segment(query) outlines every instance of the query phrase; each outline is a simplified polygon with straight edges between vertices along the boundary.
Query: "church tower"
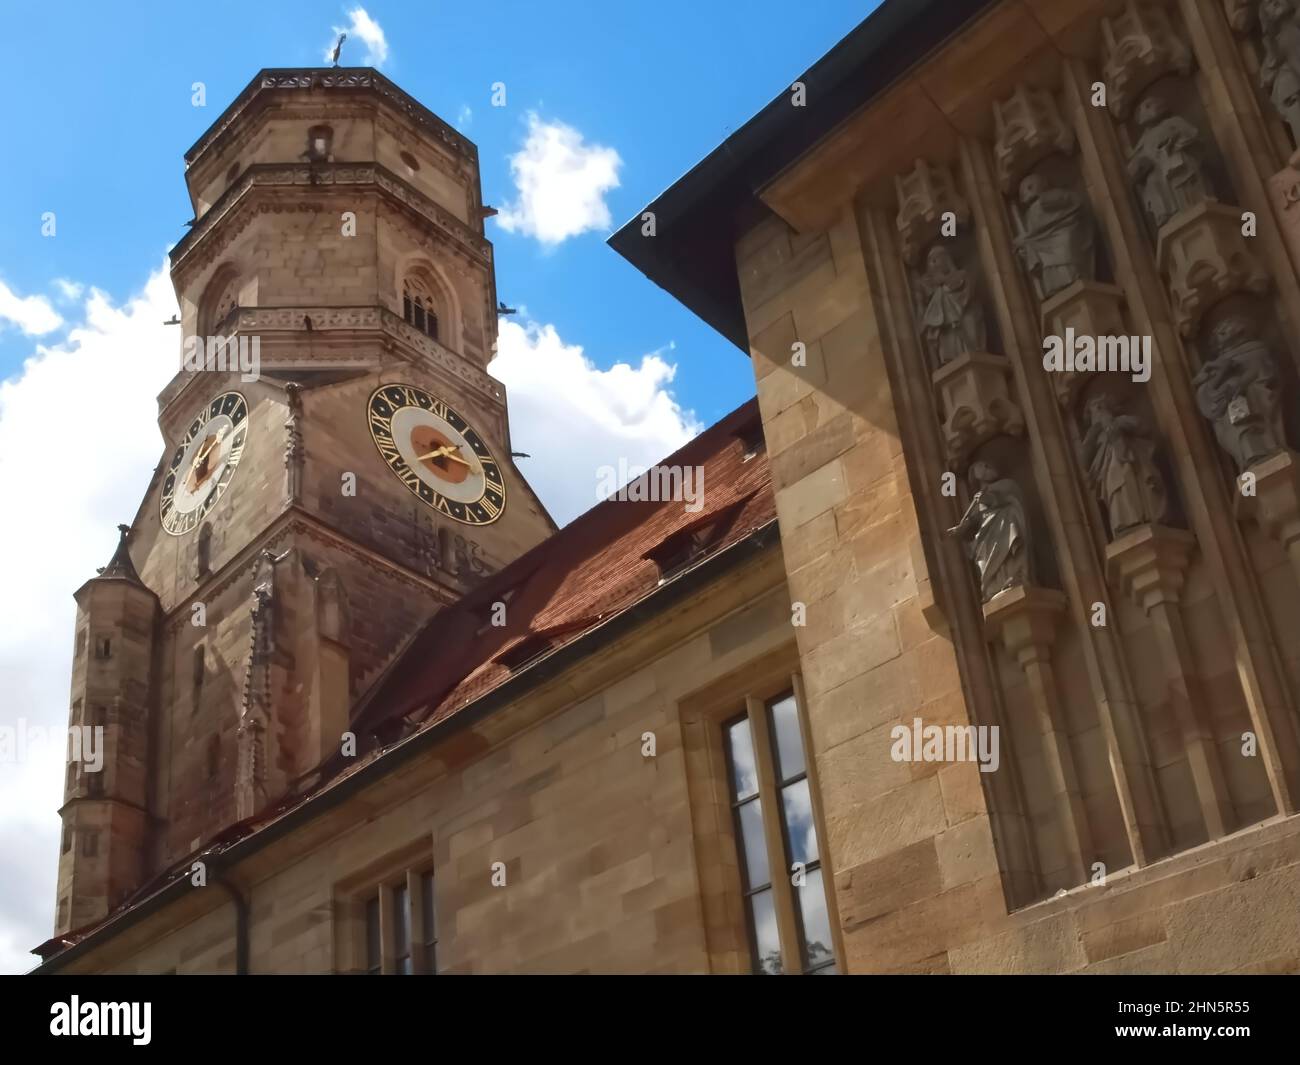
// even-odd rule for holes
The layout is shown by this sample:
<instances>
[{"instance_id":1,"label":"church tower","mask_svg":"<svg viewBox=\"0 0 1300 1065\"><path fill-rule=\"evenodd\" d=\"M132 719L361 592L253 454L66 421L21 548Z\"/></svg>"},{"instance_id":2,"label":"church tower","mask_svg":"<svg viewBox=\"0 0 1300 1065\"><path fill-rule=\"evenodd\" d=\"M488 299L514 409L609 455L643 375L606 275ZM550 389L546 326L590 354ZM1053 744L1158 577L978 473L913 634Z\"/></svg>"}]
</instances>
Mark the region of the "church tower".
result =
<instances>
[{"instance_id":1,"label":"church tower","mask_svg":"<svg viewBox=\"0 0 1300 1065\"><path fill-rule=\"evenodd\" d=\"M80 592L72 718L104 705L109 752L119 727L123 769L108 772L97 806L69 786L57 932L102 916L121 892L188 854L231 823L261 814L339 750L355 702L414 632L437 610L552 533L555 525L513 465L504 386L485 371L495 344L497 302L491 244L485 239L477 153L470 142L373 69L264 69L185 155L194 222L170 255L181 312L181 370L158 398L165 453L114 563ZM132 657L96 675L79 648L88 623L94 639L101 603L105 627L118 626ZM93 859L69 857L84 826L109 822ZM106 809L114 803L136 811L135 828ZM130 643L153 626L148 647Z\"/></svg>"}]
</instances>

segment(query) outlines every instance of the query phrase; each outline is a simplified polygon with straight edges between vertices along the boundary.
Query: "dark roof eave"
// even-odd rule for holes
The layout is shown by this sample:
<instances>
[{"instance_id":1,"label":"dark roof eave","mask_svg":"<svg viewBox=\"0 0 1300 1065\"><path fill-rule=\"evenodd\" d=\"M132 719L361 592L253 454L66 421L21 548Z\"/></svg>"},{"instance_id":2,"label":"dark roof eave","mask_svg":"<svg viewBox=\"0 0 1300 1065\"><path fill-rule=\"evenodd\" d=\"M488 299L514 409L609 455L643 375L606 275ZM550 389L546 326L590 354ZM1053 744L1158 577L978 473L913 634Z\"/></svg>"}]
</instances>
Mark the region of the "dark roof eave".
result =
<instances>
[{"instance_id":1,"label":"dark roof eave","mask_svg":"<svg viewBox=\"0 0 1300 1065\"><path fill-rule=\"evenodd\" d=\"M399 742L334 786L307 798L281 816L207 860L209 876L215 878L306 821L326 811L455 732L474 723L566 669L576 661L609 644L649 618L666 612L698 589L776 545L780 541L777 521L774 517L616 615L482 695L462 709ZM54 973L101 943L112 934L129 928L190 889L188 876L182 874L131 908L106 921L76 943L45 959L29 973L35 975ZM52 945L53 940L40 945L43 949Z\"/></svg>"},{"instance_id":2,"label":"dark roof eave","mask_svg":"<svg viewBox=\"0 0 1300 1065\"><path fill-rule=\"evenodd\" d=\"M793 108L787 88L609 238L608 245L743 351L749 351L733 251L736 237L767 211L757 191L910 68L919 59L997 0L887 0L798 79L806 86L808 105ZM644 213L654 213L656 236L641 236Z\"/></svg>"}]
</instances>

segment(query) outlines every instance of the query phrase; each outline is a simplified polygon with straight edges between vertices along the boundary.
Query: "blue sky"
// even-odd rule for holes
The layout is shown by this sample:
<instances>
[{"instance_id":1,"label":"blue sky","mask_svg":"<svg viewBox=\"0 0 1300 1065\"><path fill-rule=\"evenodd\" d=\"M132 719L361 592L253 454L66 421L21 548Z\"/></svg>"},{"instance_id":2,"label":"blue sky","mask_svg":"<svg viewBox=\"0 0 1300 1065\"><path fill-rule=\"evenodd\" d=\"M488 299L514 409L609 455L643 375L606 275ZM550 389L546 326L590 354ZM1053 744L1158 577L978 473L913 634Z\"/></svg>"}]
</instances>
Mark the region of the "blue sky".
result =
<instances>
[{"instance_id":1,"label":"blue sky","mask_svg":"<svg viewBox=\"0 0 1300 1065\"><path fill-rule=\"evenodd\" d=\"M598 501L596 462L649 466L754 394L750 361L607 248L605 238L775 96L870 12L871 0L731 0L563 0L452 4L433 0L366 0L365 6L300 0L227 0L220 4L64 2L6 5L9 87L0 104L0 129L11 165L0 168L0 493L9 520L0 523L0 557L8 558L4 602L24 607L0 612L0 729L48 739L19 758L0 758L0 973L25 970L52 927L64 761L56 735L66 727L75 589L109 559L119 522L131 522L162 451L155 397L177 370L181 337L162 323L176 305L163 264L192 214L183 178L183 154L261 67L319 66L338 26L350 28L343 65L373 64L479 145L484 201L504 209L487 227L495 246L499 296L522 312L501 322L499 355L490 368L509 388L512 444L534 455L520 467L561 525ZM494 82L506 84L506 108L490 106ZM91 447L70 447L89 427L101 427ZM191 104L194 82L205 85L207 107ZM55 212L55 236L41 235L44 213Z\"/></svg>"},{"instance_id":2,"label":"blue sky","mask_svg":"<svg viewBox=\"0 0 1300 1065\"><path fill-rule=\"evenodd\" d=\"M13 89L5 96L3 134L18 164L0 169L0 279L17 295L47 294L57 276L96 286L119 301L139 290L191 215L185 195L182 154L260 67L317 65L334 26L347 26L351 5L316 2L223 2L215 19L212 6L143 2L129 6L84 1L11 5L6 15ZM604 198L617 226L693 165L867 15L871 0L702 2L698 0L568 0L461 3L367 0L364 10L382 27L389 49L383 72L451 123L471 108L461 130L479 145L485 202L502 205L514 195L508 158L522 146L528 111L575 128L586 140L618 151L620 185ZM606 231L589 231L551 248L488 223L497 252L499 294L549 324L601 366L674 345L674 395L706 425L753 394L748 360L605 247ZM0 331L0 378L10 376L31 350L30 340L11 327ZM57 239L40 236L40 215L57 211ZM361 40L345 44L344 64L360 64L366 51ZM506 83L508 107L489 107L490 85ZM191 106L191 84L207 85L207 107Z\"/></svg>"}]
</instances>

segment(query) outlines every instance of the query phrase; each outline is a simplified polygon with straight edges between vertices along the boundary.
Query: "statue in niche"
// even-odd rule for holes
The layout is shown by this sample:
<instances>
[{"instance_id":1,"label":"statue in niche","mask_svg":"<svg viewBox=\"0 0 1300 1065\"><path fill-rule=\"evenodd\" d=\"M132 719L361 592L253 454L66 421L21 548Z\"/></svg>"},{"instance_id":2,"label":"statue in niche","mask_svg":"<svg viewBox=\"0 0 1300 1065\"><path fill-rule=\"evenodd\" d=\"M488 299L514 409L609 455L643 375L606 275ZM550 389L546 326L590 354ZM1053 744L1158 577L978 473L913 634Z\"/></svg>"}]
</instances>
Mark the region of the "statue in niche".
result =
<instances>
[{"instance_id":1,"label":"statue in niche","mask_svg":"<svg viewBox=\"0 0 1300 1065\"><path fill-rule=\"evenodd\" d=\"M1273 356L1267 344L1260 340L1248 316L1234 313L1222 319L1212 330L1210 344L1215 356L1204 363L1193 379L1198 407L1203 416L1213 424L1215 435L1221 447L1230 455L1241 473L1283 449L1285 440L1281 421L1279 376Z\"/></svg>"},{"instance_id":2,"label":"statue in niche","mask_svg":"<svg viewBox=\"0 0 1300 1065\"><path fill-rule=\"evenodd\" d=\"M1154 92L1145 97L1137 108L1135 119L1142 132L1128 160L1128 175L1138 186L1144 208L1157 229L1180 211L1212 198L1211 186L1205 175L1202 140L1199 130L1184 118L1172 112L1166 100Z\"/></svg>"},{"instance_id":3,"label":"statue in niche","mask_svg":"<svg viewBox=\"0 0 1300 1065\"><path fill-rule=\"evenodd\" d=\"M1113 538L1138 525L1165 521L1169 506L1169 499L1163 476L1155 463L1156 447L1144 432L1138 417L1118 411L1111 396L1103 392L1091 398L1086 407L1088 429L1081 444L1089 482L1105 510Z\"/></svg>"},{"instance_id":4,"label":"statue in niche","mask_svg":"<svg viewBox=\"0 0 1300 1065\"><path fill-rule=\"evenodd\" d=\"M1050 188L1041 174L1030 174L1023 179L1018 190L1021 208L1021 233L1015 239L1016 250L1026 271L1038 286L1040 299L1046 299L1081 278L1092 279L1095 273L1095 235L1093 218L1081 196L1070 188Z\"/></svg>"},{"instance_id":5,"label":"statue in niche","mask_svg":"<svg viewBox=\"0 0 1300 1065\"><path fill-rule=\"evenodd\" d=\"M1260 80L1275 108L1290 128L1294 139L1300 146L1300 15L1293 0L1261 0L1258 11L1265 54L1260 70Z\"/></svg>"},{"instance_id":6,"label":"statue in niche","mask_svg":"<svg viewBox=\"0 0 1300 1065\"><path fill-rule=\"evenodd\" d=\"M946 364L961 355L987 350L987 336L984 310L969 272L958 267L950 250L943 243L937 243L928 252L924 271L920 276L920 287L922 298L918 326L924 343L934 366Z\"/></svg>"},{"instance_id":7,"label":"statue in niche","mask_svg":"<svg viewBox=\"0 0 1300 1065\"><path fill-rule=\"evenodd\" d=\"M1030 543L1024 503L1019 487L1013 479L1000 477L996 466L981 459L972 465L970 475L975 490L968 508L958 524L946 531L946 535L964 540L979 574L982 601L987 603L1001 591L1027 583L1029 578Z\"/></svg>"}]
</instances>

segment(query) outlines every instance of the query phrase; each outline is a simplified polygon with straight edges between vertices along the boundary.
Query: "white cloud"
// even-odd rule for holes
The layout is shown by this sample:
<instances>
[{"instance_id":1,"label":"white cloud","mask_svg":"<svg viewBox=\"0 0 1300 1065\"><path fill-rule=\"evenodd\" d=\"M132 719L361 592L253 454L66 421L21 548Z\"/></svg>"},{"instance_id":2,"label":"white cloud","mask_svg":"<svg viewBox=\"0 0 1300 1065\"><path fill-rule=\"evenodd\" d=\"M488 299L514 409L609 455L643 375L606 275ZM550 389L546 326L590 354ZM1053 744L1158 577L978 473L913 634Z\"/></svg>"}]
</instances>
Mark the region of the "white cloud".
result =
<instances>
[{"instance_id":1,"label":"white cloud","mask_svg":"<svg viewBox=\"0 0 1300 1065\"><path fill-rule=\"evenodd\" d=\"M48 333L58 328L64 321L44 296L20 297L0 280L0 328L7 322L15 325L26 335L36 336Z\"/></svg>"},{"instance_id":2,"label":"white cloud","mask_svg":"<svg viewBox=\"0 0 1300 1065\"><path fill-rule=\"evenodd\" d=\"M609 230L612 218L604 199L606 193L619 186L618 171L622 161L616 149L585 143L582 133L562 122L544 122L535 112L528 113L528 136L522 149L511 157L510 165L518 197L515 203L504 206L496 219L505 230L535 237L544 244L553 245L592 229Z\"/></svg>"},{"instance_id":3,"label":"white cloud","mask_svg":"<svg viewBox=\"0 0 1300 1065\"><path fill-rule=\"evenodd\" d=\"M52 283L58 291L61 299L65 301L74 301L80 299L84 291L84 285L62 278L58 278Z\"/></svg>"},{"instance_id":4,"label":"white cloud","mask_svg":"<svg viewBox=\"0 0 1300 1065\"><path fill-rule=\"evenodd\" d=\"M164 446L157 428L156 396L179 366L178 334L160 324L178 309L166 269L160 267L137 297L119 307L93 288L83 303L84 319L56 346L39 345L15 376L0 383L0 500L14 520L0 522L0 557L6 560L4 600L13 608L0 612L0 673L6 688L0 708L0 726L16 726L20 720L42 729L66 729L75 606L71 594L109 559L117 540L116 523L131 522ZM42 743L19 762L0 760L0 848L6 871L0 878L0 972L24 971L37 962L27 951L52 935L63 769L63 749Z\"/></svg>"},{"instance_id":5,"label":"white cloud","mask_svg":"<svg viewBox=\"0 0 1300 1065\"><path fill-rule=\"evenodd\" d=\"M499 320L498 353L488 369L508 387L512 447L532 457L518 460L519 468L560 525L564 525L599 502L600 467L618 467L622 459L628 467L648 468L687 442L703 428L691 412L683 409L669 390L676 369L657 353L645 354L636 367L624 361L602 371L586 357L581 346L564 343L553 325Z\"/></svg>"},{"instance_id":6,"label":"white cloud","mask_svg":"<svg viewBox=\"0 0 1300 1065\"><path fill-rule=\"evenodd\" d=\"M340 66L357 65L382 67L388 56L389 49L383 29L361 6L348 11L349 25L343 27L333 26L333 35L324 49L325 62L330 62L339 34L347 33L348 41L344 43ZM347 55L349 43L360 40L367 48L360 64L345 62L343 57Z\"/></svg>"}]
</instances>

